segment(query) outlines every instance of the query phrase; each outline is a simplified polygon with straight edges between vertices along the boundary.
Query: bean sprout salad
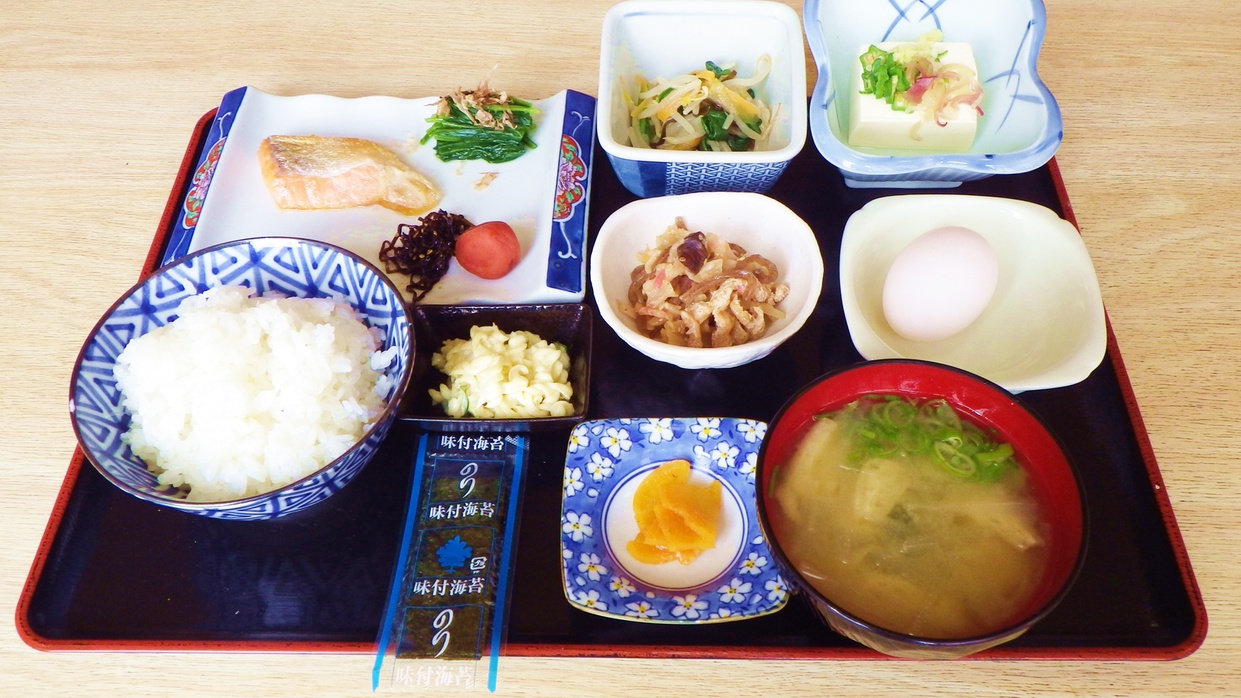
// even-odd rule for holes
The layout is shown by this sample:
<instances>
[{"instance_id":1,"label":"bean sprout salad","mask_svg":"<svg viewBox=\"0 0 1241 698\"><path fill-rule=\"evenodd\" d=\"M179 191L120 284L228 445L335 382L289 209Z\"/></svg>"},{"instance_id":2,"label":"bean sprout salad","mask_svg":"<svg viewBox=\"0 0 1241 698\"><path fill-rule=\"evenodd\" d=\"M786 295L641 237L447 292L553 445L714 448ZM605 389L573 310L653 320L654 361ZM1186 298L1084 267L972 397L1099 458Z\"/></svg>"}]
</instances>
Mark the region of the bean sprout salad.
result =
<instances>
[{"instance_id":1,"label":"bean sprout salad","mask_svg":"<svg viewBox=\"0 0 1241 698\"><path fill-rule=\"evenodd\" d=\"M720 65L707 60L704 69L670 78L660 78L652 82L639 74L632 86L621 85L628 114L628 144L635 147L677 150L696 150L720 152L765 150L780 106L770 107L756 91L771 73L771 57L763 54L756 61L754 73L747 77L740 76L734 62Z\"/></svg>"}]
</instances>

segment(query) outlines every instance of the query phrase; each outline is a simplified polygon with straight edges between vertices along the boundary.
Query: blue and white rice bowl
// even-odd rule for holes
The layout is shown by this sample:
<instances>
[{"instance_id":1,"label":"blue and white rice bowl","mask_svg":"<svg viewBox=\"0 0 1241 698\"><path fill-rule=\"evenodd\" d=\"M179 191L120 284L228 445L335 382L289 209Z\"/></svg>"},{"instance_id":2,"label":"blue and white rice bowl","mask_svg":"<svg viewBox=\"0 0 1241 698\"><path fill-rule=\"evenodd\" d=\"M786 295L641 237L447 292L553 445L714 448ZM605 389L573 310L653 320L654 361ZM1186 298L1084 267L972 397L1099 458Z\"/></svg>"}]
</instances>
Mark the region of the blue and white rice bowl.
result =
<instances>
[{"instance_id":1,"label":"blue and white rice bowl","mask_svg":"<svg viewBox=\"0 0 1241 698\"><path fill-rule=\"evenodd\" d=\"M84 454L103 477L123 491L148 502L207 517L234 520L265 520L303 511L340 490L360 472L380 446L396 414L396 408L410 380L413 352L413 337L407 312L398 289L376 267L347 251L329 244L295 238L262 237L223 244L194 253L159 269L131 289L107 311L86 340L75 365L71 381L69 408L73 427ZM275 491L229 501L187 502L182 491L159 483L156 476L122 439L132 419L124 407L113 371L118 357L130 340L174 321L181 301L214 287L238 284L252 288L258 296L273 290L289 297L332 298L349 303L367 325L378 332L383 352L396 348L395 356L380 377L384 408L357 443L322 469Z\"/></svg>"}]
</instances>

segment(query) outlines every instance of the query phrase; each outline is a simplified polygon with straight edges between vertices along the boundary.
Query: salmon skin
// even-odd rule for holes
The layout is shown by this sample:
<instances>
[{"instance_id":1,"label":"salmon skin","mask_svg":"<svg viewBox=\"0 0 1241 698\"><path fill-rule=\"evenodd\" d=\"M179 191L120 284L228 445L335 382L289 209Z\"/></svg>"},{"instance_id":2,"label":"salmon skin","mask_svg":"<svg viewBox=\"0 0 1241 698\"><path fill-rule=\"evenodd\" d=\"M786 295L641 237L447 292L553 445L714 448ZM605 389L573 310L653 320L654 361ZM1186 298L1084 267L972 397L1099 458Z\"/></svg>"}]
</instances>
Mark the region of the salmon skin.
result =
<instances>
[{"instance_id":1,"label":"salmon skin","mask_svg":"<svg viewBox=\"0 0 1241 698\"><path fill-rule=\"evenodd\" d=\"M264 180L276 204L283 209L338 209L378 204L405 215L416 216L429 210L439 202L440 193L429 179L410 167L391 150L372 141L360 138L340 137L275 135L264 139L258 150L258 158Z\"/></svg>"}]
</instances>

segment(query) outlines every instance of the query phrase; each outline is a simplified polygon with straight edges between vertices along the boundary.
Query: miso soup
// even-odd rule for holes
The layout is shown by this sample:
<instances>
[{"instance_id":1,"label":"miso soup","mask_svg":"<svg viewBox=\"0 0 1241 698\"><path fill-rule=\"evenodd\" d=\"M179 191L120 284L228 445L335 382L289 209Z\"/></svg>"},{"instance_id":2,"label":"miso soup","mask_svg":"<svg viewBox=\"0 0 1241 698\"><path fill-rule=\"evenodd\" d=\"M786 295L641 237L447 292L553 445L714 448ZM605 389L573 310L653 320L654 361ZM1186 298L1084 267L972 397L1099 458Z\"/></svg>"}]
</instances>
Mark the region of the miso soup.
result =
<instances>
[{"instance_id":1,"label":"miso soup","mask_svg":"<svg viewBox=\"0 0 1241 698\"><path fill-rule=\"evenodd\" d=\"M1047 561L1049 528L1012 448L962 417L944 400L917 402L894 396L869 396L833 413L816 416L787 461L778 465L769 484L771 525L788 559L817 591L851 614L888 630L933 639L958 639L986 634L1014 623L1039 584Z\"/></svg>"}]
</instances>

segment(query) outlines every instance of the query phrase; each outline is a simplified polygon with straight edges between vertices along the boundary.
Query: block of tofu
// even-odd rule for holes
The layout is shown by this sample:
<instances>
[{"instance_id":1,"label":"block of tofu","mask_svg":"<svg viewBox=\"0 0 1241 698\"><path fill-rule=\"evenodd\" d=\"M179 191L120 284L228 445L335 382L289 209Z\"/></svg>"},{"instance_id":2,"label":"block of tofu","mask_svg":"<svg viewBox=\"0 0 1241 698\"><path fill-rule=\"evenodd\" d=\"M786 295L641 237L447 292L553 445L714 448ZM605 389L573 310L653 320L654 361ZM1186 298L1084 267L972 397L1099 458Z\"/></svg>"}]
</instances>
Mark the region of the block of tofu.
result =
<instances>
[{"instance_id":1,"label":"block of tofu","mask_svg":"<svg viewBox=\"0 0 1241 698\"><path fill-rule=\"evenodd\" d=\"M862 94L862 67L860 61L854 61L849 117L848 143L855 147L946 152L965 152L972 146L977 129L978 112L971 108L956 108L953 113L944 115L945 126L932 121L923 123L916 131L913 127L924 120L923 111L906 112L895 110L883 100L869 94ZM970 44L958 42L942 42L935 45L937 51L945 51L941 63L961 63L978 73ZM886 42L875 45L890 52L901 42ZM869 46L859 49L858 55L865 54Z\"/></svg>"}]
</instances>

